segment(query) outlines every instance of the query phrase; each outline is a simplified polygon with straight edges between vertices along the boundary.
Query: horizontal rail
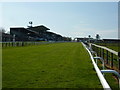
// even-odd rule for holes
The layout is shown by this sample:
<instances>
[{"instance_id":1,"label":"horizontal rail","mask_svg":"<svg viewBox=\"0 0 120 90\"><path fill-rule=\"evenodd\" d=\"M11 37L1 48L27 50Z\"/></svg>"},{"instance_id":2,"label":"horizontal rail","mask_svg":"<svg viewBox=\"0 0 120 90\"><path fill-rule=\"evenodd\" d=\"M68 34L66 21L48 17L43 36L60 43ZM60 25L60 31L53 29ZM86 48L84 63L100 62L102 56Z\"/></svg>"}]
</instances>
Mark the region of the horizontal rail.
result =
<instances>
[{"instance_id":1,"label":"horizontal rail","mask_svg":"<svg viewBox=\"0 0 120 90\"><path fill-rule=\"evenodd\" d=\"M88 52L89 54L95 69L98 76L102 85L104 89L108 89L111 90L111 89L109 85L103 75L98 67L95 62L93 57L91 53L85 45L83 42L82 44Z\"/></svg>"},{"instance_id":2,"label":"horizontal rail","mask_svg":"<svg viewBox=\"0 0 120 90\"><path fill-rule=\"evenodd\" d=\"M101 70L102 73L114 73L119 79L120 77L120 75L117 71L113 70Z\"/></svg>"},{"instance_id":3,"label":"horizontal rail","mask_svg":"<svg viewBox=\"0 0 120 90\"><path fill-rule=\"evenodd\" d=\"M90 44L100 48L107 50L112 53L118 56L118 52L115 51L104 46L97 45L95 44Z\"/></svg>"},{"instance_id":4,"label":"horizontal rail","mask_svg":"<svg viewBox=\"0 0 120 90\"><path fill-rule=\"evenodd\" d=\"M119 82L119 90L120 90L120 75L117 71L113 70L101 70L102 73L111 73L115 74L118 78Z\"/></svg>"},{"instance_id":5,"label":"horizontal rail","mask_svg":"<svg viewBox=\"0 0 120 90\"><path fill-rule=\"evenodd\" d=\"M34 45L47 44L54 43L58 43L69 42L67 41L53 41L49 42L51 41L45 42L28 42L22 41L24 42L20 41L22 42L16 41L18 42L0 42L0 43L2 46L3 47L11 47L24 46Z\"/></svg>"}]
</instances>

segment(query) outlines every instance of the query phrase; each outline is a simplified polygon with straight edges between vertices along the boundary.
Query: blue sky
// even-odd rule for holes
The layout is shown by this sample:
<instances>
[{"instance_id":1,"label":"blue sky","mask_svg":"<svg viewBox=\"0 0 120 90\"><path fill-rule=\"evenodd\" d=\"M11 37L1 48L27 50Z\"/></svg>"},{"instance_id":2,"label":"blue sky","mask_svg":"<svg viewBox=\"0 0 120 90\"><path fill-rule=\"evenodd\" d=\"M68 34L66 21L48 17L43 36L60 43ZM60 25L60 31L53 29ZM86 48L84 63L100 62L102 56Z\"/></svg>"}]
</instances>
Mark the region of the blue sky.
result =
<instances>
[{"instance_id":1,"label":"blue sky","mask_svg":"<svg viewBox=\"0 0 120 90\"><path fill-rule=\"evenodd\" d=\"M79 37L88 37L88 35L90 35L94 38L96 34L100 34L101 38L118 38L118 3L116 2L4 2L6 3L2 3L2 22L1 27L3 27L9 31L9 28L14 26L25 27L27 26L29 21L33 21L33 26L41 25L45 25L47 27L51 29L50 31L60 34L63 36L72 37L72 38Z\"/></svg>"}]
</instances>

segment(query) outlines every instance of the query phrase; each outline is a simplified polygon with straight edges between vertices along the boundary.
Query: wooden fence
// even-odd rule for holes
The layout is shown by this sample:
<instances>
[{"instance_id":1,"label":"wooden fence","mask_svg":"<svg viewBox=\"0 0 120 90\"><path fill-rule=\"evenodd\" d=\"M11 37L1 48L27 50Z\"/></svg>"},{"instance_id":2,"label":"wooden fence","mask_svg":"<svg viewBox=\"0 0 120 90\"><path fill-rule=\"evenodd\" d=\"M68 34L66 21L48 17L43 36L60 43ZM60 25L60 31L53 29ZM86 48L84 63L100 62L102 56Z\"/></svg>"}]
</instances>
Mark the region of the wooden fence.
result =
<instances>
[{"instance_id":1,"label":"wooden fence","mask_svg":"<svg viewBox=\"0 0 120 90\"><path fill-rule=\"evenodd\" d=\"M98 56L103 58L104 60L104 64L105 62L106 67L116 70L120 73L120 55L119 57L118 52L115 51L106 47L94 44L91 44L91 46L92 50L96 52Z\"/></svg>"}]
</instances>

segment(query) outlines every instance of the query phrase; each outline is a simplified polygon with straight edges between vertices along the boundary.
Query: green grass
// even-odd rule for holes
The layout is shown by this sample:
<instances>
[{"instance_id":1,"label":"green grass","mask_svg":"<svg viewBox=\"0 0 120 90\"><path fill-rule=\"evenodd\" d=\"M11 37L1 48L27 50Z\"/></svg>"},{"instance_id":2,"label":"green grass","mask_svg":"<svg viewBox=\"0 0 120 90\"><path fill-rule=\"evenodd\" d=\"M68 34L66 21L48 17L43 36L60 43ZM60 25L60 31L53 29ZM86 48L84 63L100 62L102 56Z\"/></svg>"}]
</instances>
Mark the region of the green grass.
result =
<instances>
[{"instance_id":1,"label":"green grass","mask_svg":"<svg viewBox=\"0 0 120 90\"><path fill-rule=\"evenodd\" d=\"M3 71L3 77L2 75L3 80L2 82L3 88L102 88L102 87L98 78L95 71L94 71L92 63L89 57L89 55L82 45L81 43L56 43L54 44L48 44L32 46L20 47L14 47L4 48L2 53L3 53L2 67Z\"/></svg>"},{"instance_id":2,"label":"green grass","mask_svg":"<svg viewBox=\"0 0 120 90\"><path fill-rule=\"evenodd\" d=\"M109 48L118 52L119 50L118 46L106 46Z\"/></svg>"},{"instance_id":3,"label":"green grass","mask_svg":"<svg viewBox=\"0 0 120 90\"><path fill-rule=\"evenodd\" d=\"M113 90L118 90L119 89L118 85L119 87L118 81L116 76L115 78L115 75L111 73L105 73L104 75L106 80L110 86ZM97 64L100 70L102 70L103 69L102 64L102 63L99 59L97 63L99 64ZM109 69L107 68L105 67L105 69Z\"/></svg>"},{"instance_id":4,"label":"green grass","mask_svg":"<svg viewBox=\"0 0 120 90\"><path fill-rule=\"evenodd\" d=\"M105 74L105 78L110 86L113 90L118 90L118 83L117 76L116 78L114 74L106 73ZM101 45L107 47L116 51L119 51L118 46L120 44L116 43L96 43L97 45ZM111 68L112 69L118 70L119 67L118 63L119 65L118 59L117 61L118 57L117 55L113 55L113 68ZM110 52L109 55L108 61L109 61L107 65L108 66L109 64L109 68L107 67L104 69L110 69L110 68L111 66L110 67L111 63L110 65L111 58L110 57ZM102 65L101 64L103 63L99 62L98 61L98 66L101 70L102 69ZM106 62L106 50L104 50L104 59ZM100 49L96 51L97 53ZM99 55L98 54L98 56L99 56Z\"/></svg>"},{"instance_id":5,"label":"green grass","mask_svg":"<svg viewBox=\"0 0 120 90\"><path fill-rule=\"evenodd\" d=\"M120 43L96 43L96 44L104 46L109 48L118 52L120 52L119 46L120 48Z\"/></svg>"}]
</instances>

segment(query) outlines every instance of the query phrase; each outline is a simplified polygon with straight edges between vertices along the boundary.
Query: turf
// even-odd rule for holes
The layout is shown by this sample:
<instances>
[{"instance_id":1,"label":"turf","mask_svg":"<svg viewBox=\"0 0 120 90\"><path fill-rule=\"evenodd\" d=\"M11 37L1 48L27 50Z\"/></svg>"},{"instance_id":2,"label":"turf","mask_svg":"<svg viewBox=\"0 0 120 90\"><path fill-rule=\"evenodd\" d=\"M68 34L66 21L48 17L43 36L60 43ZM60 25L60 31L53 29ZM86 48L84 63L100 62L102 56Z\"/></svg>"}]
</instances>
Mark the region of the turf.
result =
<instances>
[{"instance_id":1,"label":"turf","mask_svg":"<svg viewBox=\"0 0 120 90\"><path fill-rule=\"evenodd\" d=\"M118 52L120 52L120 51L118 46L106 46L109 48Z\"/></svg>"},{"instance_id":2,"label":"turf","mask_svg":"<svg viewBox=\"0 0 120 90\"><path fill-rule=\"evenodd\" d=\"M116 51L119 52L120 52L119 46L120 48L120 43L96 43L96 44L104 46L111 49Z\"/></svg>"},{"instance_id":3,"label":"turf","mask_svg":"<svg viewBox=\"0 0 120 90\"><path fill-rule=\"evenodd\" d=\"M112 90L119 90L119 84L117 79L118 78L114 76L117 76L111 73L104 73L104 76L106 80L110 86ZM102 70L103 69L102 64L103 63L99 60L98 59L97 64L100 70ZM105 67L103 68L107 69L109 68Z\"/></svg>"},{"instance_id":4,"label":"turf","mask_svg":"<svg viewBox=\"0 0 120 90\"><path fill-rule=\"evenodd\" d=\"M2 50L3 56L2 62L3 76L2 75L3 80L2 82L3 88L102 88L102 87L98 78L95 71L94 71L92 63L89 57L89 55L81 43L55 43L53 44L48 44L32 46L20 47L15 47L5 48Z\"/></svg>"}]
</instances>

